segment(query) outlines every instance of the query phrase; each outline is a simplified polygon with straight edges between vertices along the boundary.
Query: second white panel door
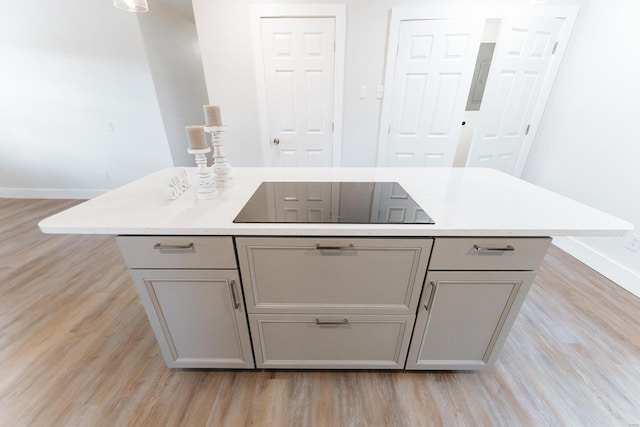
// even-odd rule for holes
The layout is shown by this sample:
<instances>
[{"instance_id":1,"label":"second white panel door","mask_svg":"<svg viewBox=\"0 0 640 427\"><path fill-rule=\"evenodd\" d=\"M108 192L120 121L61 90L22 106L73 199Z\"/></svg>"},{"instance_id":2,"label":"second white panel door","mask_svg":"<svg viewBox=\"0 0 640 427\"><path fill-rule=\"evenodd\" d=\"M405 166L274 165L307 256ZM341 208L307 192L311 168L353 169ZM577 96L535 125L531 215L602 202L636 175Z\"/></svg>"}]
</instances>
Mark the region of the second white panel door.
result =
<instances>
[{"instance_id":1,"label":"second white panel door","mask_svg":"<svg viewBox=\"0 0 640 427\"><path fill-rule=\"evenodd\" d=\"M457 146L461 123L468 94L482 31L483 20L449 19L426 19L428 20L401 21L392 92L390 119L386 141L386 149L380 151L379 165L419 167L428 166L451 166Z\"/></svg>"},{"instance_id":2,"label":"second white panel door","mask_svg":"<svg viewBox=\"0 0 640 427\"><path fill-rule=\"evenodd\" d=\"M268 126L270 135L270 146L268 163L272 166L332 166L333 125L333 104L335 64L335 18L300 17L302 18L264 18L260 20L267 103Z\"/></svg>"},{"instance_id":3,"label":"second white panel door","mask_svg":"<svg viewBox=\"0 0 640 427\"><path fill-rule=\"evenodd\" d=\"M547 78L555 78L548 73L550 68L559 32L563 23L562 19L551 17L527 16L511 16L505 20L494 54L467 162L467 166L494 168L513 175L525 141L535 109L540 102L544 103L547 99L540 99L540 90Z\"/></svg>"}]
</instances>

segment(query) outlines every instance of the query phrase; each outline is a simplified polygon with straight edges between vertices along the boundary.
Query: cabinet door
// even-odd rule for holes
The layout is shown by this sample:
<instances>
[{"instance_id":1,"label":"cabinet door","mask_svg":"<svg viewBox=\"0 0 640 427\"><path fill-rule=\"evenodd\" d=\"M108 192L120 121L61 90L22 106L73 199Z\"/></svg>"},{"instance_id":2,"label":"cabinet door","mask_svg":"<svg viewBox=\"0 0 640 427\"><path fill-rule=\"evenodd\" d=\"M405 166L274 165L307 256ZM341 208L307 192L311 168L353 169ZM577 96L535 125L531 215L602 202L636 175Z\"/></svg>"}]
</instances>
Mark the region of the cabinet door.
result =
<instances>
[{"instance_id":1,"label":"cabinet door","mask_svg":"<svg viewBox=\"0 0 640 427\"><path fill-rule=\"evenodd\" d=\"M245 312L245 308L238 275L235 270L132 270L131 274L168 367L195 368L253 368L254 364Z\"/></svg>"},{"instance_id":2,"label":"cabinet door","mask_svg":"<svg viewBox=\"0 0 640 427\"><path fill-rule=\"evenodd\" d=\"M370 369L374 368L393 369L403 369L405 362L415 315L386 315L382 316L360 315L345 315L249 314L251 329L255 344L257 368L332 369Z\"/></svg>"},{"instance_id":3,"label":"cabinet door","mask_svg":"<svg viewBox=\"0 0 640 427\"><path fill-rule=\"evenodd\" d=\"M407 361L406 369L482 369L490 367L494 364L535 276L535 272L529 271L524 272L512 271L495 272L489 271L471 272L429 272L427 278L419 310L414 333Z\"/></svg>"}]
</instances>

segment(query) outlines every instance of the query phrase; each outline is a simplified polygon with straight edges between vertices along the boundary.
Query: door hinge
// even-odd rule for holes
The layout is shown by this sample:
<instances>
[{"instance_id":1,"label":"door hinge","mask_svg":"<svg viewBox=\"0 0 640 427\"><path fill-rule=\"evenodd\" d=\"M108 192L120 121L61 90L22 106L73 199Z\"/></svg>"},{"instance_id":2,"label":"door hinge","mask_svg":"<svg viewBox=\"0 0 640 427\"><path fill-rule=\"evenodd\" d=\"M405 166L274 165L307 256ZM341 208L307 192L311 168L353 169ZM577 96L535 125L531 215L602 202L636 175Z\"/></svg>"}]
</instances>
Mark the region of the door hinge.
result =
<instances>
[{"instance_id":1,"label":"door hinge","mask_svg":"<svg viewBox=\"0 0 640 427\"><path fill-rule=\"evenodd\" d=\"M556 50L559 42L557 41L556 41L552 49L551 55L552 53L552 55L556 53Z\"/></svg>"},{"instance_id":2,"label":"door hinge","mask_svg":"<svg viewBox=\"0 0 640 427\"><path fill-rule=\"evenodd\" d=\"M525 132L525 136L528 135L531 125L529 124L528 124L526 129Z\"/></svg>"},{"instance_id":3,"label":"door hinge","mask_svg":"<svg viewBox=\"0 0 640 427\"><path fill-rule=\"evenodd\" d=\"M332 133L334 133L335 125L336 124L332 123Z\"/></svg>"},{"instance_id":4,"label":"door hinge","mask_svg":"<svg viewBox=\"0 0 640 427\"><path fill-rule=\"evenodd\" d=\"M388 128L388 134L390 134L391 125L389 125Z\"/></svg>"}]
</instances>

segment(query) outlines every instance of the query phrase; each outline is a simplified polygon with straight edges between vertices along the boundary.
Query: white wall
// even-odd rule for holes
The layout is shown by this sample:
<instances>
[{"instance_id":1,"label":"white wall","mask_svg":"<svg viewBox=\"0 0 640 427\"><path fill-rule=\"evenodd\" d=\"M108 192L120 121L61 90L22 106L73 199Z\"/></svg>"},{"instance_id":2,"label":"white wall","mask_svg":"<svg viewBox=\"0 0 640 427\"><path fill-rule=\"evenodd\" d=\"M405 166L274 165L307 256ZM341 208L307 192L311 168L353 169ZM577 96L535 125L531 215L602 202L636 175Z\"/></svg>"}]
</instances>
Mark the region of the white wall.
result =
<instances>
[{"instance_id":1,"label":"white wall","mask_svg":"<svg viewBox=\"0 0 640 427\"><path fill-rule=\"evenodd\" d=\"M204 124L203 105L209 104L196 28L194 24L176 11L160 2L153 2L148 13L137 14L146 54L151 72L169 146L175 166L195 166L193 155L187 153L185 126Z\"/></svg>"},{"instance_id":2,"label":"white wall","mask_svg":"<svg viewBox=\"0 0 640 427\"><path fill-rule=\"evenodd\" d=\"M637 234L640 226L640 130L638 123L640 92L640 57L637 46L640 41L640 3L636 0L590 0L584 2L537 135L523 178L531 182L620 217L634 224ZM625 248L629 238L580 238L576 239L557 239L558 244L628 289L640 296L640 252L634 253Z\"/></svg>"},{"instance_id":3,"label":"white wall","mask_svg":"<svg viewBox=\"0 0 640 427\"><path fill-rule=\"evenodd\" d=\"M259 120L249 12L252 4L280 2L265 0L192 0L202 53L210 102L221 106L224 122L228 126L226 152L232 164L239 166L262 166L263 162L259 134ZM429 1L425 0L357 0L341 1L299 0L294 3L346 3L347 13L344 108L342 146L342 166L376 166L377 143L382 100L375 99L375 87L383 83L390 11L392 7L423 6L439 4L476 7L477 3L470 0ZM509 3L518 3L517 0L485 1L497 9ZM359 99L359 88L362 84L368 87L368 99Z\"/></svg>"},{"instance_id":4,"label":"white wall","mask_svg":"<svg viewBox=\"0 0 640 427\"><path fill-rule=\"evenodd\" d=\"M259 122L254 71L248 0L227 1L223 0L193 0L194 13L202 54L202 59L208 91L210 103L221 107L222 121L228 127L225 136L225 153L230 163L235 166L262 166L262 153L257 141L259 133Z\"/></svg>"},{"instance_id":5,"label":"white wall","mask_svg":"<svg viewBox=\"0 0 640 427\"><path fill-rule=\"evenodd\" d=\"M0 1L0 61L0 197L90 197L172 164L135 14L115 9L109 1L58 0L54 2L26 0L18 2Z\"/></svg>"}]
</instances>

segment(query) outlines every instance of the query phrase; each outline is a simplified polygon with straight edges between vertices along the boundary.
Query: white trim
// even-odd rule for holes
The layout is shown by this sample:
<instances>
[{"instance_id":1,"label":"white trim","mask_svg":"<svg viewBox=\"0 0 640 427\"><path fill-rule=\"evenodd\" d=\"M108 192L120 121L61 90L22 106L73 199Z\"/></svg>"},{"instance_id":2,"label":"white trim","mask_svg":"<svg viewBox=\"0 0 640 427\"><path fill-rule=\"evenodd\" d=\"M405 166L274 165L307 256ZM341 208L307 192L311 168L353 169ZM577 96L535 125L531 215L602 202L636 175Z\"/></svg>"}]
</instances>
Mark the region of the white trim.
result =
<instances>
[{"instance_id":1,"label":"white trim","mask_svg":"<svg viewBox=\"0 0 640 427\"><path fill-rule=\"evenodd\" d=\"M110 191L110 189L65 189L33 188L0 188L0 198L16 198L39 199L90 199Z\"/></svg>"},{"instance_id":2,"label":"white trim","mask_svg":"<svg viewBox=\"0 0 640 427\"><path fill-rule=\"evenodd\" d=\"M599 252L574 237L555 237L553 242L556 246L573 256L606 277L636 296L640 298L640 275L632 271L621 265L614 260Z\"/></svg>"},{"instance_id":3,"label":"white trim","mask_svg":"<svg viewBox=\"0 0 640 427\"><path fill-rule=\"evenodd\" d=\"M264 67L261 44L260 18L265 17L335 17L335 44L333 125L332 166L336 167L341 165L343 114L344 80L346 41L346 5L342 3L334 3L330 4L269 4L251 5L250 14L257 93L260 122L260 138L263 155L263 162L266 167L270 156L270 145L264 141L270 141L268 125L268 110L266 94L266 83L264 79Z\"/></svg>"},{"instance_id":4,"label":"white trim","mask_svg":"<svg viewBox=\"0 0 640 427\"><path fill-rule=\"evenodd\" d=\"M581 7L577 4L575 5L550 5L536 6L531 8L531 12L545 16L557 17L563 19L563 23L558 36L558 43L555 54L552 57L543 85L540 90L537 102L530 123L531 126L530 131L524 138L514 169L513 175L517 177L521 176L525 167L548 100L555 81L572 32Z\"/></svg>"},{"instance_id":5,"label":"white trim","mask_svg":"<svg viewBox=\"0 0 640 427\"><path fill-rule=\"evenodd\" d=\"M395 78L396 54L399 42L399 34L402 21L413 20L471 18L476 19L488 19L503 16L502 8L474 6L465 5L465 7L452 5L435 5L427 7L400 7L391 9L384 78L385 95L382 102L382 110L378 138L378 147L376 164L378 167L387 166L388 136L388 131L391 119L391 108L393 96L392 90Z\"/></svg>"}]
</instances>

